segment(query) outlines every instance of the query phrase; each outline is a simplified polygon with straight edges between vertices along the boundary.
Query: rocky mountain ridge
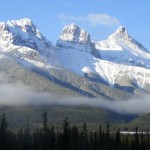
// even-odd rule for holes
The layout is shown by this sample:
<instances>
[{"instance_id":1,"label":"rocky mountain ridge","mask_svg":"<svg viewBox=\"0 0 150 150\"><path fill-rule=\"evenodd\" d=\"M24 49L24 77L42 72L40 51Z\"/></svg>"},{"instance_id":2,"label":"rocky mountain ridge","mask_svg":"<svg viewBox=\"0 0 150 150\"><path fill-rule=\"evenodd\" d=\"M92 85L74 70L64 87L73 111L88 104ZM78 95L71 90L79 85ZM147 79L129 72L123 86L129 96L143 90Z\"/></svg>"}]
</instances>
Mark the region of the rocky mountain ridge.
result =
<instances>
[{"instance_id":1,"label":"rocky mountain ridge","mask_svg":"<svg viewBox=\"0 0 150 150\"><path fill-rule=\"evenodd\" d=\"M51 79L54 82L59 79L59 85L62 81L62 86L67 84L67 88L78 88L79 90L86 91L91 89L98 93L93 96L100 95L104 95L105 97L109 97L113 99L113 96L110 96L113 90L132 93L135 93L135 90L142 90L149 91L150 79L150 71L149 67L150 63L150 54L148 50L141 44L135 40L130 36L125 28L121 26L115 33L110 36L106 40L97 42L91 42L90 34L85 31L75 24L65 26L60 36L55 47L52 43L45 38L40 32L30 19L25 18L20 20L14 21L9 21L6 23L0 23L0 52L10 57L14 60L19 63L24 67L41 75ZM108 87L109 95L106 90L104 93L104 87ZM81 84L77 83L76 79L82 80Z\"/></svg>"}]
</instances>

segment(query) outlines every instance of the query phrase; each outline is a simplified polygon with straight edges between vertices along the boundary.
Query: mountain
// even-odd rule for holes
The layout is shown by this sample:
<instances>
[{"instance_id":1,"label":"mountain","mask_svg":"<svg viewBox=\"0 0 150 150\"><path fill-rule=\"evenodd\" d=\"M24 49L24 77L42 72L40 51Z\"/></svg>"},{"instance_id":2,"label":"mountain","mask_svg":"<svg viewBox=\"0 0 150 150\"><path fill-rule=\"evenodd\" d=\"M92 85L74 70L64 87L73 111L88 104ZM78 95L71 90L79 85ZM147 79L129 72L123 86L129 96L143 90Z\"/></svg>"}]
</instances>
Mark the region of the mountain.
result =
<instances>
[{"instance_id":1,"label":"mountain","mask_svg":"<svg viewBox=\"0 0 150 150\"><path fill-rule=\"evenodd\" d=\"M121 26L115 33L109 36L107 40L96 42L92 41L89 33L75 24L71 24L64 27L62 32L55 46L43 36L30 19L26 18L25 19L9 21L5 23L1 22L0 25L0 69L1 71L0 76L4 77L0 80L2 83L7 76L6 82L15 82L19 81L25 84L33 87L39 90L46 91L58 95L79 95L91 97L100 97L109 100L117 100L126 99L133 96L136 93L141 90L149 91L150 77L150 71L149 67L150 63L150 54L148 50L138 42L130 36L125 28Z\"/></svg>"},{"instance_id":2,"label":"mountain","mask_svg":"<svg viewBox=\"0 0 150 150\"><path fill-rule=\"evenodd\" d=\"M150 77L149 67L150 65L150 53L143 45L138 42L128 34L128 32L125 27L121 26L120 26L115 33L108 37L108 39L96 43L96 49L100 51L101 53L101 59L106 60L105 63L102 63L101 68L104 72L102 73L101 71L100 75L107 79L109 83L113 85L115 84L125 86L132 86L143 89L149 91ZM111 68L111 72L109 71Z\"/></svg>"},{"instance_id":3,"label":"mountain","mask_svg":"<svg viewBox=\"0 0 150 150\"><path fill-rule=\"evenodd\" d=\"M66 67L70 70L82 76L91 77L109 85L115 87L132 92L136 89L143 89L149 92L150 77L149 79L150 73L149 67L150 63L150 54L148 50L138 42L129 35L128 36L128 32L124 27L120 26L115 33L108 37L108 39L103 41L92 43L89 34L85 31L74 24L70 24L72 25L65 26L59 40L57 42L58 55L60 56L60 62Z\"/></svg>"},{"instance_id":4,"label":"mountain","mask_svg":"<svg viewBox=\"0 0 150 150\"><path fill-rule=\"evenodd\" d=\"M72 49L76 49L81 52L81 51L89 53L98 58L100 58L100 54L95 48L94 42L93 44L91 41L90 34L86 31L83 29L82 29L77 25L74 23L64 27L61 35L59 40L57 42L57 46L66 49L64 48L70 49L68 48Z\"/></svg>"},{"instance_id":5,"label":"mountain","mask_svg":"<svg viewBox=\"0 0 150 150\"><path fill-rule=\"evenodd\" d=\"M51 47L52 44L41 34L37 28L32 22L30 19L26 18L25 19L17 20L8 21L7 23L0 23L1 35L1 40L5 43L3 44L8 44L8 47L12 44L20 46L24 46L32 48L32 49L43 50L47 48Z\"/></svg>"},{"instance_id":6,"label":"mountain","mask_svg":"<svg viewBox=\"0 0 150 150\"><path fill-rule=\"evenodd\" d=\"M127 65L139 66L147 68L149 68L149 63L148 59L150 59L150 54L148 50L141 44L131 37L125 27L121 26L120 26L115 33L110 36L109 36L107 40L101 41L96 43L96 48L100 50L101 51L102 59L115 62L115 63L119 63Z\"/></svg>"}]
</instances>

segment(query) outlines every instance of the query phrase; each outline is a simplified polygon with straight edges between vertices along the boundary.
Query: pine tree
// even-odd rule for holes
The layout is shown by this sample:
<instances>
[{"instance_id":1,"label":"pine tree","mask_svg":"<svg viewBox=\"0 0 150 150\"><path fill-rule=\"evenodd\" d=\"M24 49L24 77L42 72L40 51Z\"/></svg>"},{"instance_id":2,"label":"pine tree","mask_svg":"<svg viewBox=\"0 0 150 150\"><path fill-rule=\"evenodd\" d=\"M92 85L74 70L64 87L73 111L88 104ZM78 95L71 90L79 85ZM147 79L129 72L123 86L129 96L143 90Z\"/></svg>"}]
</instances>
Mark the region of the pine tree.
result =
<instances>
[{"instance_id":1,"label":"pine tree","mask_svg":"<svg viewBox=\"0 0 150 150\"><path fill-rule=\"evenodd\" d=\"M105 144L106 150L110 150L111 149L111 145L110 134L109 130L110 126L108 122L106 128L105 140Z\"/></svg>"},{"instance_id":2,"label":"pine tree","mask_svg":"<svg viewBox=\"0 0 150 150\"><path fill-rule=\"evenodd\" d=\"M99 128L98 137L98 149L103 149L103 142L104 138L102 132L102 126L100 124Z\"/></svg>"},{"instance_id":3,"label":"pine tree","mask_svg":"<svg viewBox=\"0 0 150 150\"><path fill-rule=\"evenodd\" d=\"M94 141L93 134L93 130L91 130L90 135L89 144L90 142L90 150L93 150L94 148L93 149L94 145Z\"/></svg>"},{"instance_id":4,"label":"pine tree","mask_svg":"<svg viewBox=\"0 0 150 150\"><path fill-rule=\"evenodd\" d=\"M50 145L50 150L55 150L56 146L56 137L55 133L54 129L55 131L53 124L50 130L50 134L49 139L50 137L49 141Z\"/></svg>"},{"instance_id":5,"label":"pine tree","mask_svg":"<svg viewBox=\"0 0 150 150\"><path fill-rule=\"evenodd\" d=\"M115 138L116 144L116 150L120 150L121 139L120 134L120 130L118 130L118 132L116 134L116 140Z\"/></svg>"},{"instance_id":6,"label":"pine tree","mask_svg":"<svg viewBox=\"0 0 150 150\"><path fill-rule=\"evenodd\" d=\"M136 131L135 135L134 144L135 150L139 150L140 148L139 141L138 128L139 127L136 127Z\"/></svg>"},{"instance_id":7,"label":"pine tree","mask_svg":"<svg viewBox=\"0 0 150 150\"><path fill-rule=\"evenodd\" d=\"M98 149L97 138L97 132L94 132L94 139L93 146L93 150L97 150Z\"/></svg>"},{"instance_id":8,"label":"pine tree","mask_svg":"<svg viewBox=\"0 0 150 150\"><path fill-rule=\"evenodd\" d=\"M30 134L30 124L29 117L27 117L27 126L24 132L24 135L23 139L24 137L23 145L23 149L25 149L30 150L32 146L32 138Z\"/></svg>"},{"instance_id":9,"label":"pine tree","mask_svg":"<svg viewBox=\"0 0 150 150\"><path fill-rule=\"evenodd\" d=\"M81 132L81 149L84 150L88 150L89 148L88 139L88 135L86 123L84 123L83 126L83 128Z\"/></svg>"},{"instance_id":10,"label":"pine tree","mask_svg":"<svg viewBox=\"0 0 150 150\"><path fill-rule=\"evenodd\" d=\"M42 116L43 120L42 118L43 124L43 148L44 150L48 150L49 148L49 141L48 136L49 130L48 123L47 112L45 111Z\"/></svg>"},{"instance_id":11,"label":"pine tree","mask_svg":"<svg viewBox=\"0 0 150 150\"><path fill-rule=\"evenodd\" d=\"M75 125L73 128L72 126L71 135L71 146L72 148L70 149L75 150L79 150L80 145L79 140L80 140L79 137L79 132L77 127Z\"/></svg>"},{"instance_id":12,"label":"pine tree","mask_svg":"<svg viewBox=\"0 0 150 150\"><path fill-rule=\"evenodd\" d=\"M68 120L68 118L65 118L63 121L62 127L63 127L62 141L62 150L69 150L69 147L71 147L70 143L70 139L71 131L70 124Z\"/></svg>"},{"instance_id":13,"label":"pine tree","mask_svg":"<svg viewBox=\"0 0 150 150\"><path fill-rule=\"evenodd\" d=\"M42 122L43 120L43 134L46 135L47 135L49 127L48 129L48 123L47 112L45 111L42 116L43 118Z\"/></svg>"},{"instance_id":14,"label":"pine tree","mask_svg":"<svg viewBox=\"0 0 150 150\"><path fill-rule=\"evenodd\" d=\"M7 150L7 145L8 147L7 142L7 131L8 123L4 112L1 117L0 124L0 150Z\"/></svg>"}]
</instances>

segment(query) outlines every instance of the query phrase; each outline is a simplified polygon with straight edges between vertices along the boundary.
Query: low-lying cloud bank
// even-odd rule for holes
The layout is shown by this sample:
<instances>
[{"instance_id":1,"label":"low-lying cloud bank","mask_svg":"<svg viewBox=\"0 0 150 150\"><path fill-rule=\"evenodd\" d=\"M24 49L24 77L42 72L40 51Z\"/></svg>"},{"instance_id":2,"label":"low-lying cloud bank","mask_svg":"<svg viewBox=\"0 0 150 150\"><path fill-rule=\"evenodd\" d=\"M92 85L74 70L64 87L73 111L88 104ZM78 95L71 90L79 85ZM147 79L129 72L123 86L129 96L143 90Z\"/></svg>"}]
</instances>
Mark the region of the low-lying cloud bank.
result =
<instances>
[{"instance_id":1,"label":"low-lying cloud bank","mask_svg":"<svg viewBox=\"0 0 150 150\"><path fill-rule=\"evenodd\" d=\"M0 84L0 105L10 105L14 106L25 105L52 105L69 106L73 106L88 105L88 106L104 108L117 112L124 114L128 114L126 113L133 114L142 114L150 112L150 102L149 95L143 97L138 99L132 99L125 101L108 101L100 99L93 99L80 97L70 98L65 98L55 97L47 93L42 92L38 92L28 87L20 85L16 85Z\"/></svg>"}]
</instances>

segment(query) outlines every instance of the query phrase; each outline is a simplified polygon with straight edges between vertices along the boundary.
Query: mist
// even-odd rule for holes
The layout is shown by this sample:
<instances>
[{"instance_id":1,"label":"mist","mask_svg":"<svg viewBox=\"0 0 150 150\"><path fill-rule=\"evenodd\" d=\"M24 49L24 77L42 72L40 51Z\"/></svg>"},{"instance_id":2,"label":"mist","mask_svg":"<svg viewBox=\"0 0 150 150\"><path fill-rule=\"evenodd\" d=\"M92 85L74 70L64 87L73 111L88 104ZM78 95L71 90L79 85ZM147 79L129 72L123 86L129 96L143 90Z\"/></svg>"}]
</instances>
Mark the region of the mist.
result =
<instances>
[{"instance_id":1,"label":"mist","mask_svg":"<svg viewBox=\"0 0 150 150\"><path fill-rule=\"evenodd\" d=\"M89 98L81 97L61 97L53 96L50 94L43 92L37 91L30 87L25 86L20 84L10 85L12 84L0 84L0 105L20 106L34 105L38 106L39 105L49 105L68 106L77 106L84 105L94 107L103 108L123 114L136 114L136 115L148 113L150 112L150 102L149 95L146 95L141 98L134 98L129 100L123 101L111 101L100 99Z\"/></svg>"}]
</instances>

